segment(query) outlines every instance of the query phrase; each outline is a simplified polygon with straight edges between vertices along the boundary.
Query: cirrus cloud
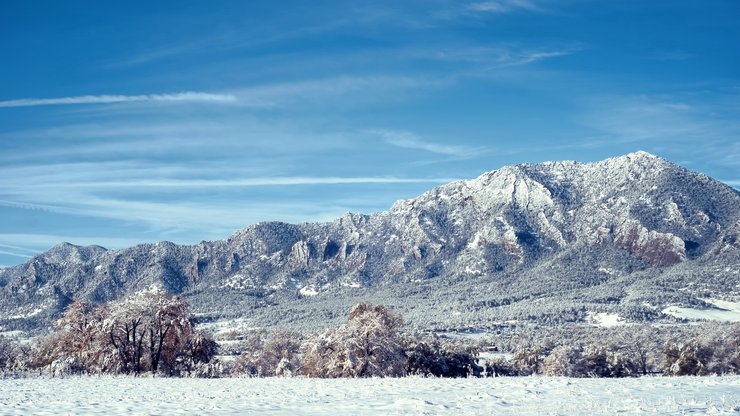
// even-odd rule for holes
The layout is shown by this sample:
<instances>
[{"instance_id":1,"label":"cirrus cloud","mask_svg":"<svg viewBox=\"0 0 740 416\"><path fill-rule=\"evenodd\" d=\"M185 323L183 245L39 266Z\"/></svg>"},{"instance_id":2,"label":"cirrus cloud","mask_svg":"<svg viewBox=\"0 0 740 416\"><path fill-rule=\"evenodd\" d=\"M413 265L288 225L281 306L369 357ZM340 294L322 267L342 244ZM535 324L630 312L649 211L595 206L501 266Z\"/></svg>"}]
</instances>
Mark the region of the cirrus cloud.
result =
<instances>
[{"instance_id":1,"label":"cirrus cloud","mask_svg":"<svg viewBox=\"0 0 740 416\"><path fill-rule=\"evenodd\" d=\"M24 107L54 105L97 104L125 103L126 102L189 102L212 103L232 103L238 101L234 95L226 94L218 94L199 92L187 91L178 93L158 94L130 95L88 95L53 98L28 98L0 101L0 107Z\"/></svg>"}]
</instances>

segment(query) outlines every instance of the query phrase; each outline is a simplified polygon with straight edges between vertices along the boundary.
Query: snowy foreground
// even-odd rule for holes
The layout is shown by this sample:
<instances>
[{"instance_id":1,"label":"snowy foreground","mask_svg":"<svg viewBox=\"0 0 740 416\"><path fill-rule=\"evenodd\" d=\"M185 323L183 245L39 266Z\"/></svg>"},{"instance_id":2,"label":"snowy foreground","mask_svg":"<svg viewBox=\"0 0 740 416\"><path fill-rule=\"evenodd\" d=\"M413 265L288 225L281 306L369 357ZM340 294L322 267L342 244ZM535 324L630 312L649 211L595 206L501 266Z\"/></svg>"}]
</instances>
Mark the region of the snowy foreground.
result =
<instances>
[{"instance_id":1,"label":"snowy foreground","mask_svg":"<svg viewBox=\"0 0 740 416\"><path fill-rule=\"evenodd\" d=\"M529 415L659 414L740 414L740 376L729 377L613 379L578 379L535 377L478 379L352 379L330 380L295 378L249 379L172 379L92 377L57 379L0 379L0 415L23 414L100 414L322 414L326 415L361 414L431 414L498 415L505 414Z\"/></svg>"}]
</instances>

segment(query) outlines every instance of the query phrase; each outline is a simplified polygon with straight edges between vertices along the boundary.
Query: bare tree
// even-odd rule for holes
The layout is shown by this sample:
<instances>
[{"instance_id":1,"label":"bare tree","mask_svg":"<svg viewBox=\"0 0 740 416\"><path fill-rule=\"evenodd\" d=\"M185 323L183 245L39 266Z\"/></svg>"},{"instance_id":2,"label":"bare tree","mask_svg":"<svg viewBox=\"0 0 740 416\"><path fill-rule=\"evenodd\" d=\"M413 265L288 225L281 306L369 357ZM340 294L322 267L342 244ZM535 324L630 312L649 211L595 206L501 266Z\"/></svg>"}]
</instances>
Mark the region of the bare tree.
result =
<instances>
[{"instance_id":1,"label":"bare tree","mask_svg":"<svg viewBox=\"0 0 740 416\"><path fill-rule=\"evenodd\" d=\"M182 298L170 295L155 285L148 289L134 294L110 306L110 315L106 322L105 331L111 343L119 355L123 372L137 374L148 370L156 374L163 363L168 372L173 371L178 353L185 345L193 330L187 311L187 305Z\"/></svg>"},{"instance_id":2,"label":"bare tree","mask_svg":"<svg viewBox=\"0 0 740 416\"><path fill-rule=\"evenodd\" d=\"M100 373L128 373L139 374L145 371L173 375L209 360L215 355L216 344L207 334L194 331L185 301L154 286L146 290L135 293L121 300L95 307L78 300L73 301L56 323L54 332L37 344L31 363L35 368L48 368L52 373L61 374L73 372Z\"/></svg>"}]
</instances>

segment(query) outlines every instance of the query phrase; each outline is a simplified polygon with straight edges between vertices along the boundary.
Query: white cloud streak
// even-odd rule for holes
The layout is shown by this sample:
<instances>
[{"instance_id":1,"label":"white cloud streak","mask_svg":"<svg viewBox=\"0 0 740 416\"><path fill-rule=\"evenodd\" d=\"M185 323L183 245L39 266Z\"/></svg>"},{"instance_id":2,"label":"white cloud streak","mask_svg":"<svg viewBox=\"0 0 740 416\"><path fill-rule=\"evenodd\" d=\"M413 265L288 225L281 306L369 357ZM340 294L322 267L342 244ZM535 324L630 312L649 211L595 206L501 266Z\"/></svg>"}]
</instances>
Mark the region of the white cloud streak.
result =
<instances>
[{"instance_id":1,"label":"white cloud streak","mask_svg":"<svg viewBox=\"0 0 740 416\"><path fill-rule=\"evenodd\" d=\"M190 91L164 94L122 95L90 95L53 98L28 98L0 101L0 108L27 107L61 105L82 105L128 103L171 103L232 104L237 106L261 109L271 109L309 102L318 102L325 106L336 102L331 100L327 101L327 97L342 98L352 94L352 100L372 100L389 93L397 93L399 89L408 89L428 87L437 87L445 85L445 81L415 77L395 76L381 76L340 76L289 82L250 86L235 89L229 93L220 94ZM346 101L342 101L340 105L346 105Z\"/></svg>"},{"instance_id":2,"label":"white cloud streak","mask_svg":"<svg viewBox=\"0 0 740 416\"><path fill-rule=\"evenodd\" d=\"M0 249L9 247L11 251L17 254L29 254L32 256L44 252L56 244L63 242L68 242L73 244L85 246L92 245L99 245L110 249L114 249L128 247L144 242L144 238L120 238L105 236L77 236L58 234L28 233L0 233ZM33 248L14 246L11 244L22 244ZM27 257L23 255L21 257Z\"/></svg>"},{"instance_id":3,"label":"white cloud streak","mask_svg":"<svg viewBox=\"0 0 740 416\"><path fill-rule=\"evenodd\" d=\"M35 255L41 252L41 250L17 246L18 245L4 244L1 242L3 241L0 237L0 255L4 255L26 259L31 258Z\"/></svg>"},{"instance_id":4,"label":"white cloud streak","mask_svg":"<svg viewBox=\"0 0 740 416\"><path fill-rule=\"evenodd\" d=\"M0 188L0 194L10 194L34 192L40 195L62 189L66 191L77 190L88 192L99 189L104 191L119 188L144 189L148 188L179 189L199 189L330 185L359 184L409 184L422 183L440 184L456 180L456 178L424 177L368 176L295 176L241 177L245 171L232 169L220 170L217 164L194 164L188 169L177 166L169 167L140 162L102 162L98 163L66 163L12 166L0 169L0 176L7 178ZM42 203L19 202L5 198L0 200L0 205L4 206L35 210L53 210L59 208L53 205ZM193 169L206 171L217 174L218 178L196 177L182 177L192 174ZM436 150L444 152L443 146L439 146Z\"/></svg>"},{"instance_id":5,"label":"white cloud streak","mask_svg":"<svg viewBox=\"0 0 740 416\"><path fill-rule=\"evenodd\" d=\"M237 102L237 98L233 95L227 94L218 94L188 91L184 92L165 94L123 95L92 95L76 96L56 98L29 98L0 101L0 107L24 107L58 105L101 104L140 102L150 102L173 103L183 102L202 103L233 103Z\"/></svg>"},{"instance_id":6,"label":"white cloud streak","mask_svg":"<svg viewBox=\"0 0 740 416\"><path fill-rule=\"evenodd\" d=\"M396 94L401 90L444 86L446 82L423 77L393 76L376 75L378 76L338 76L281 83L277 83L243 88L233 91L240 101L251 101L260 103L265 107L282 107L297 103L302 104L313 102L323 106L331 104L345 106L351 102L377 99L390 93ZM337 97L342 99L337 101Z\"/></svg>"},{"instance_id":7,"label":"white cloud streak","mask_svg":"<svg viewBox=\"0 0 740 416\"><path fill-rule=\"evenodd\" d=\"M0 242L0 249L11 250L15 252L19 252L29 254L34 254L38 252L38 250L33 249L29 248L12 245L6 244L1 244Z\"/></svg>"},{"instance_id":8,"label":"white cloud streak","mask_svg":"<svg viewBox=\"0 0 740 416\"><path fill-rule=\"evenodd\" d=\"M174 179L152 180L118 181L82 182L59 184L55 187L70 188L98 188L102 189L121 188L131 188L135 189L154 188L176 189L181 188L194 189L263 187L274 186L302 186L325 185L362 184L396 184L429 183L437 184L446 183L456 179L446 178L409 178L387 177L273 177L269 178L248 178L224 180L216 179Z\"/></svg>"},{"instance_id":9,"label":"white cloud streak","mask_svg":"<svg viewBox=\"0 0 740 416\"><path fill-rule=\"evenodd\" d=\"M379 136L386 143L393 146L402 148L420 150L432 153L464 159L473 157L486 150L478 147L473 147L457 145L451 145L439 144L425 141L412 133L403 131L383 130L370 130L369 132Z\"/></svg>"},{"instance_id":10,"label":"white cloud streak","mask_svg":"<svg viewBox=\"0 0 740 416\"><path fill-rule=\"evenodd\" d=\"M9 251L4 250L0 249L0 254L2 255L6 255L14 257L27 258L32 258L33 256L31 255L20 253Z\"/></svg>"},{"instance_id":11,"label":"white cloud streak","mask_svg":"<svg viewBox=\"0 0 740 416\"><path fill-rule=\"evenodd\" d=\"M279 188L283 187L403 184L439 184L449 182L451 178L387 177L293 176L239 177L240 171L212 171L204 164L185 172L179 169L165 169L149 163L106 162L20 166L0 168L0 176L8 178L0 187L0 206L17 209L43 211L58 214L99 218L145 224L161 236L163 231L170 230L175 234L195 229L202 238L224 237L236 229L258 221L271 220L298 222L332 219L354 209L340 202L320 198L308 200L286 196ZM251 192L242 193L236 199L231 192L254 187L268 187L276 196L276 200L253 202ZM207 172L218 177L190 176L196 172Z\"/></svg>"},{"instance_id":12,"label":"white cloud streak","mask_svg":"<svg viewBox=\"0 0 740 416\"><path fill-rule=\"evenodd\" d=\"M488 1L472 3L467 6L468 11L476 12L495 13L502 14L509 13L521 10L533 12L542 12L543 10L540 6L529 0L497 0L495 1Z\"/></svg>"},{"instance_id":13,"label":"white cloud streak","mask_svg":"<svg viewBox=\"0 0 740 416\"><path fill-rule=\"evenodd\" d=\"M478 47L448 47L411 53L416 57L440 61L466 63L483 68L488 71L500 68L508 68L527 65L550 59L572 55L579 52L585 47L581 44L574 43L569 45L561 45L550 47L528 48L509 45Z\"/></svg>"}]
</instances>

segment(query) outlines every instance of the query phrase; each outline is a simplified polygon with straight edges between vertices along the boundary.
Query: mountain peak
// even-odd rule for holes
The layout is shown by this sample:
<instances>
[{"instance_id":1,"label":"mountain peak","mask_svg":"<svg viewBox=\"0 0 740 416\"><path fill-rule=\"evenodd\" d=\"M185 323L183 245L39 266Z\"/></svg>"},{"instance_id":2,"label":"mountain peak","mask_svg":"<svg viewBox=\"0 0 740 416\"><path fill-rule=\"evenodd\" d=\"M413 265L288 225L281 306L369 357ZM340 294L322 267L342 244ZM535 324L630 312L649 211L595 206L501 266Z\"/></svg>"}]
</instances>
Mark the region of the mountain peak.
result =
<instances>
[{"instance_id":1,"label":"mountain peak","mask_svg":"<svg viewBox=\"0 0 740 416\"><path fill-rule=\"evenodd\" d=\"M625 155L624 157L632 159L659 159L659 157L646 151L641 150L637 150L639 151L632 152Z\"/></svg>"},{"instance_id":2,"label":"mountain peak","mask_svg":"<svg viewBox=\"0 0 740 416\"><path fill-rule=\"evenodd\" d=\"M637 150L639 151L632 152L625 155L612 158L606 161L619 161L629 163L645 164L666 163L671 163L665 159L651 153L641 150Z\"/></svg>"}]
</instances>

